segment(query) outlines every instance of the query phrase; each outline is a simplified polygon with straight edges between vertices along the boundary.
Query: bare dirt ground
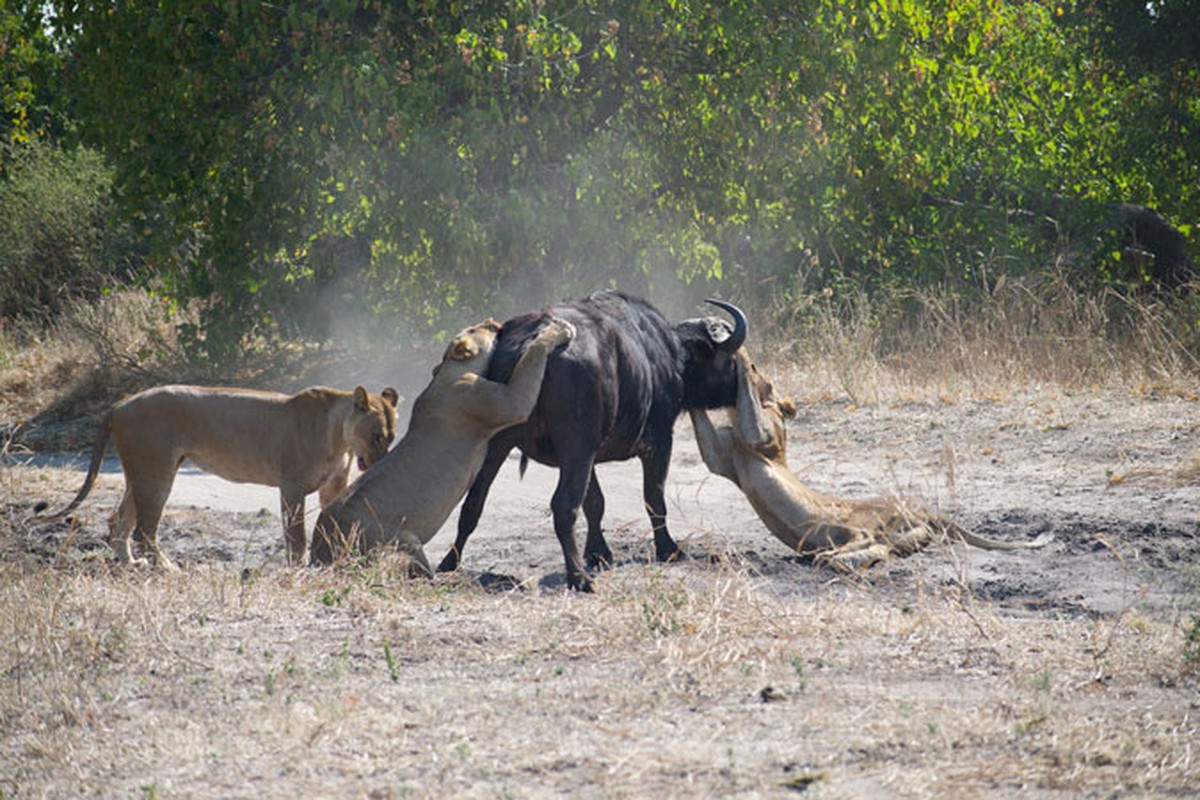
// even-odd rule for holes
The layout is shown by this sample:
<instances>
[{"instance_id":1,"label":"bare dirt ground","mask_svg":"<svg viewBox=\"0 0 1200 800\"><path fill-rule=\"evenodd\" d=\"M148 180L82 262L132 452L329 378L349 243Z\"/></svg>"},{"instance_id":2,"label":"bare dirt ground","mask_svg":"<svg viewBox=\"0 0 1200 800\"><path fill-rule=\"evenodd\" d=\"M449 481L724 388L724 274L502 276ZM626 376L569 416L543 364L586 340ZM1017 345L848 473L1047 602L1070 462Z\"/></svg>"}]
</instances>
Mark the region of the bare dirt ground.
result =
<instances>
[{"instance_id":1,"label":"bare dirt ground","mask_svg":"<svg viewBox=\"0 0 1200 800\"><path fill-rule=\"evenodd\" d=\"M116 569L108 562L104 519L119 497L121 479L114 459L73 525L32 529L26 515L36 500L66 503L83 474L45 458L2 469L8 516L1 530L0 797L584 796L1043 797L1193 796L1200 783L1200 492L1192 458L1200 446L1200 406L1194 398L1138 392L1032 390L1022 396L860 407L837 401L807 402L790 428L790 464L813 488L847 496L913 492L978 533L1011 540L1054 534L1043 550L995 554L946 545L845 578L794 557L769 535L732 484L705 472L687 424L680 423L668 489L672 534L697 558L681 564L653 565L637 462L601 466L607 535L620 563L599 577L595 596L568 593L547 510L556 472L536 465L519 481L515 459L502 470L459 575L410 582L387 559L341 570L288 570L274 491L182 471L159 535L182 575ZM454 518L426 549L439 560L453 537Z\"/></svg>"}]
</instances>

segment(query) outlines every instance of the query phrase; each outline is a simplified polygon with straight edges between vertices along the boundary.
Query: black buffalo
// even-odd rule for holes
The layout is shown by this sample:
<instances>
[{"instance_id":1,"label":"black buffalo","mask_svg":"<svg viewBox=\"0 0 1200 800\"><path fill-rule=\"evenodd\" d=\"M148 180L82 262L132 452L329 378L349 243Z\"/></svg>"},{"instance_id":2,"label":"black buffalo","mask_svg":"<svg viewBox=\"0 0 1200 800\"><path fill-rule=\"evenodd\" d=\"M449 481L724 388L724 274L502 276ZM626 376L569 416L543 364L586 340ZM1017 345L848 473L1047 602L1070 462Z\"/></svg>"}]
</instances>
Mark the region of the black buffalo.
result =
<instances>
[{"instance_id":1,"label":"black buffalo","mask_svg":"<svg viewBox=\"0 0 1200 800\"><path fill-rule=\"evenodd\" d=\"M521 448L525 457L560 469L559 480L551 501L555 531L565 555L567 583L572 589L591 590L591 581L581 561L573 530L581 505L589 526L584 553L589 567L612 563L612 554L600 528L605 502L593 468L596 463L637 457L642 461L644 498L653 528L657 559L666 561L681 553L667 530L664 485L668 470L676 418L683 409L724 407L735 403L736 375L732 354L742 346L748 329L744 313L728 303L709 301L732 314L733 326L719 319L693 319L672 325L648 302L611 290L577 301L567 302L508 320L500 331L486 377L505 382L527 344L550 313L574 324L577 333L571 344L550 357L536 407L526 422L500 432L491 439L486 457L461 509L456 542L439 567L439 571L456 570L464 545L476 526L492 482L513 446Z\"/></svg>"}]
</instances>

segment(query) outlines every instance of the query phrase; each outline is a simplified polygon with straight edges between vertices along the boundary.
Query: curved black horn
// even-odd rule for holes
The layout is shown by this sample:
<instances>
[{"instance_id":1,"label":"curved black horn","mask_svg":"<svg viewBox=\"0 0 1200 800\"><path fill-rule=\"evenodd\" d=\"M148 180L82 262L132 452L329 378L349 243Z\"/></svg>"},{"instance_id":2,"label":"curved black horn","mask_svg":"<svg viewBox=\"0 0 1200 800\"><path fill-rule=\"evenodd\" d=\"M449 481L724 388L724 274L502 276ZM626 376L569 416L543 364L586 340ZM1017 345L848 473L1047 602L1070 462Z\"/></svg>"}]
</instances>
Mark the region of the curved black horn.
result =
<instances>
[{"instance_id":1,"label":"curved black horn","mask_svg":"<svg viewBox=\"0 0 1200 800\"><path fill-rule=\"evenodd\" d=\"M710 298L705 301L724 310L733 317L734 325L733 331L727 339L719 344L719 349L728 352L736 352L744 343L748 330L748 324L745 314L738 308L732 304L718 299Z\"/></svg>"}]
</instances>

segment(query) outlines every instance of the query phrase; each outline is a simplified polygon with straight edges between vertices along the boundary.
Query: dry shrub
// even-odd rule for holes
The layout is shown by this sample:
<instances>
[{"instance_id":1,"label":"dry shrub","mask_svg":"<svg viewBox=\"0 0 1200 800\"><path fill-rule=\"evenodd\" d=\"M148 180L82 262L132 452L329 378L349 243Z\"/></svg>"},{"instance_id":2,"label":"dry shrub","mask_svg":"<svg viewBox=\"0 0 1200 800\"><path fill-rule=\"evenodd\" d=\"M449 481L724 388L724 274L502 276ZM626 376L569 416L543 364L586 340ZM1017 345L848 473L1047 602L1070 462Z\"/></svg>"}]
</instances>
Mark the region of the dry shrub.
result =
<instances>
[{"instance_id":1,"label":"dry shrub","mask_svg":"<svg viewBox=\"0 0 1200 800\"><path fill-rule=\"evenodd\" d=\"M75 302L49 326L39 326L31 322L12 323L8 329L0 329L0 409L7 420L24 420L38 415L45 421L68 418L94 413L127 393L157 383L184 378L198 373L180 348L174 330L180 318L162 298L142 290L124 289L106 293L93 303Z\"/></svg>"}]
</instances>

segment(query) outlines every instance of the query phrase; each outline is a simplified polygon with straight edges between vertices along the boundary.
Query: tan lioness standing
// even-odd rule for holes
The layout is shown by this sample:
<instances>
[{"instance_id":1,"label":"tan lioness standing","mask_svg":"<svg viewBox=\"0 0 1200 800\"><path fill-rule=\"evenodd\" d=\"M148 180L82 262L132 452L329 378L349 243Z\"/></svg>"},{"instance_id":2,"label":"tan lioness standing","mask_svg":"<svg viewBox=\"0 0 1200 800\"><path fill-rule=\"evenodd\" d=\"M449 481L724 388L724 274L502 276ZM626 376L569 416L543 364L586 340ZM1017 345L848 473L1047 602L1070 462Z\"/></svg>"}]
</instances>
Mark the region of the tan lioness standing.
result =
<instances>
[{"instance_id":1,"label":"tan lioness standing","mask_svg":"<svg viewBox=\"0 0 1200 800\"><path fill-rule=\"evenodd\" d=\"M306 562L305 495L317 491L324 507L346 487L354 455L363 470L383 458L395 436L397 392L391 387L374 396L360 386L350 392L315 386L292 395L243 389L171 385L146 390L119 401L107 414L101 426L83 487L67 507L42 521L49 522L66 516L87 497L95 481L109 436L115 441L127 486L122 501L109 519L110 541L119 562L134 562L130 538L134 532L153 563L174 570L172 562L157 546L156 531L177 471L185 459L227 480L279 487L289 563L299 565Z\"/></svg>"},{"instance_id":2,"label":"tan lioness standing","mask_svg":"<svg viewBox=\"0 0 1200 800\"><path fill-rule=\"evenodd\" d=\"M789 399L775 397L772 384L760 375L743 350L737 354L738 386L736 407L728 409L728 421L716 426L704 409L690 412L701 456L709 470L736 483L771 533L795 552L812 555L838 569L847 571L891 557L915 552L941 537L948 537L982 549L1009 550L1041 547L1049 541L1048 535L1029 542L1005 542L978 536L927 510L919 500L908 498L843 499L821 494L803 485L788 467L786 455L786 419L795 417L796 409Z\"/></svg>"},{"instance_id":3,"label":"tan lioness standing","mask_svg":"<svg viewBox=\"0 0 1200 800\"><path fill-rule=\"evenodd\" d=\"M344 553L390 544L407 553L415 566L431 577L432 572L422 547L434 536L471 485L484 459L491 435L527 419L537 402L549 353L575 336L572 324L552 317L531 341L505 384L483 378L501 324L488 319L457 334L434 369L432 380L414 402L408 431L392 451L320 514L313 532L312 560L316 564L329 564Z\"/></svg>"}]
</instances>

